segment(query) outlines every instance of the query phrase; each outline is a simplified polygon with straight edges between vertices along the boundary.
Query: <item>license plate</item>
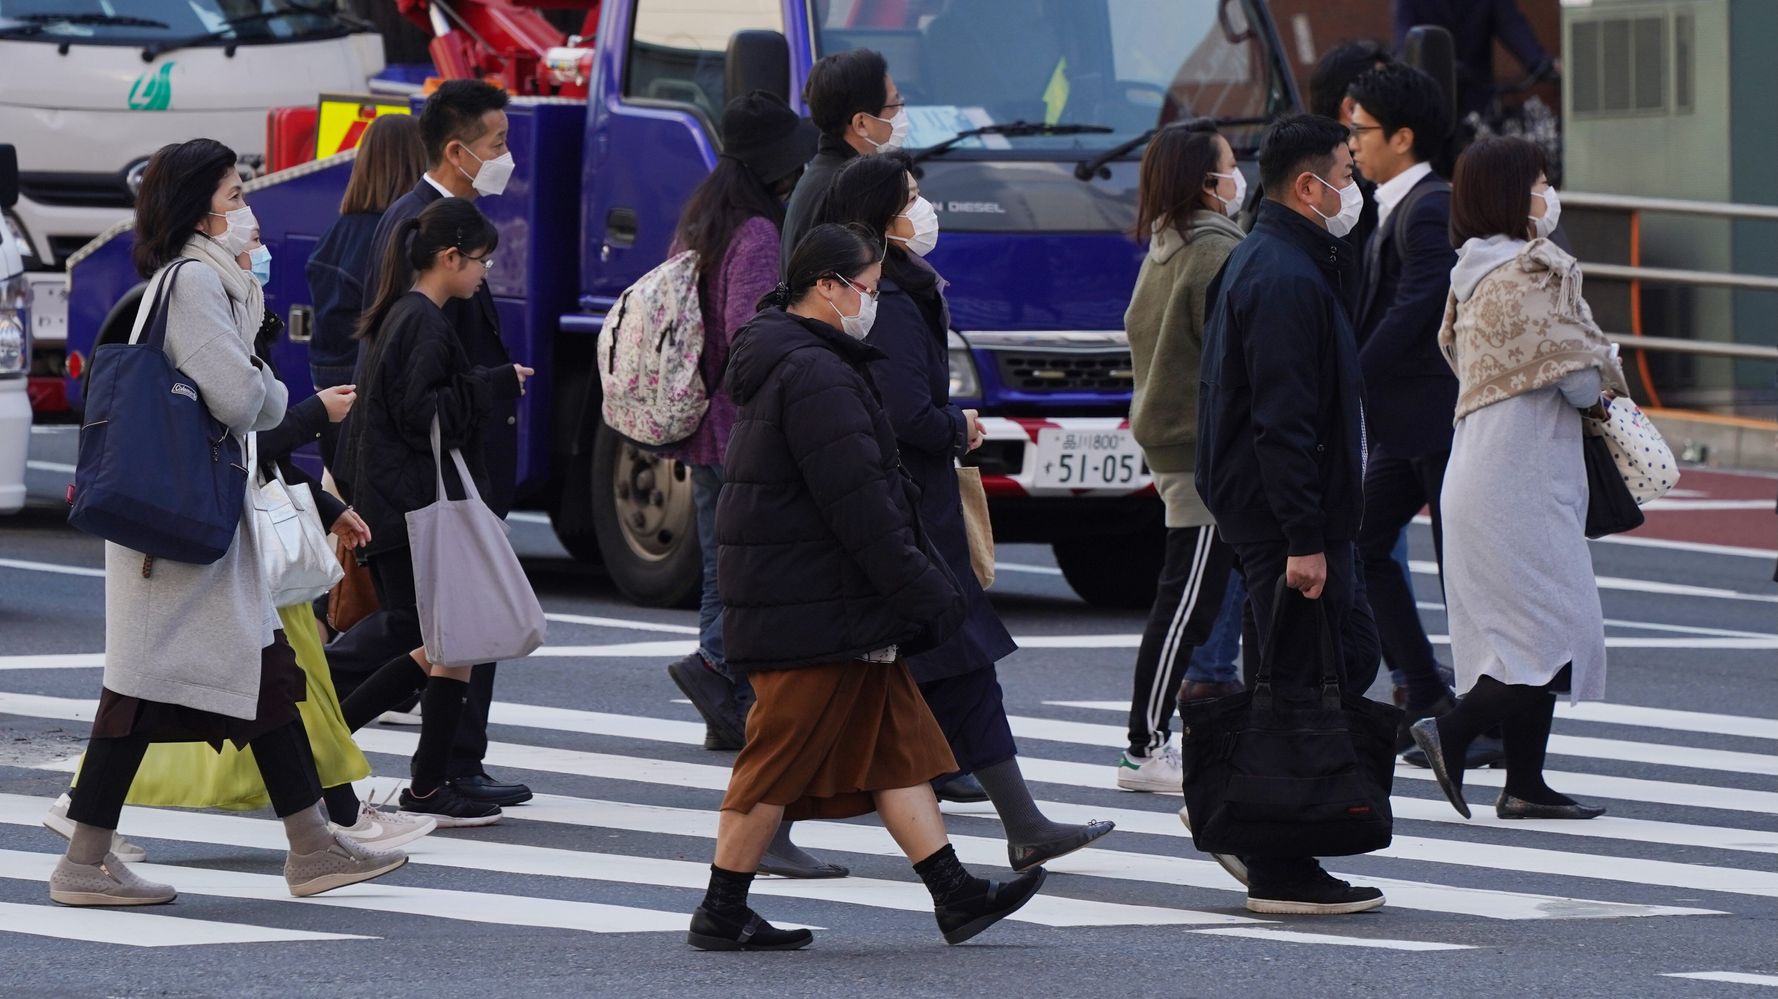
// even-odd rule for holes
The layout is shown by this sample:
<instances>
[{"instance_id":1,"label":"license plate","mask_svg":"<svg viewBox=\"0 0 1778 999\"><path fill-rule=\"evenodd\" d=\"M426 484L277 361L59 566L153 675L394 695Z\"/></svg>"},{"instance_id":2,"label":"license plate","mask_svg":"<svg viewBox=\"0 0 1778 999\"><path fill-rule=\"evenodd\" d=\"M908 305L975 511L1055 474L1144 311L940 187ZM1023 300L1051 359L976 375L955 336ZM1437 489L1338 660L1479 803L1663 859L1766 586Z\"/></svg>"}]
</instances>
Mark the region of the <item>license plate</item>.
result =
<instances>
[{"instance_id":1,"label":"license plate","mask_svg":"<svg viewBox=\"0 0 1778 999\"><path fill-rule=\"evenodd\" d=\"M67 339L68 311L67 276L57 273L33 273L26 276L33 293L31 316L33 341L40 343L64 343Z\"/></svg>"},{"instance_id":2,"label":"license plate","mask_svg":"<svg viewBox=\"0 0 1778 999\"><path fill-rule=\"evenodd\" d=\"M1133 487L1142 483L1147 474L1140 447L1128 429L1082 430L1059 428L1039 429L1036 444L1036 462L1033 483L1037 488L1106 488Z\"/></svg>"}]
</instances>

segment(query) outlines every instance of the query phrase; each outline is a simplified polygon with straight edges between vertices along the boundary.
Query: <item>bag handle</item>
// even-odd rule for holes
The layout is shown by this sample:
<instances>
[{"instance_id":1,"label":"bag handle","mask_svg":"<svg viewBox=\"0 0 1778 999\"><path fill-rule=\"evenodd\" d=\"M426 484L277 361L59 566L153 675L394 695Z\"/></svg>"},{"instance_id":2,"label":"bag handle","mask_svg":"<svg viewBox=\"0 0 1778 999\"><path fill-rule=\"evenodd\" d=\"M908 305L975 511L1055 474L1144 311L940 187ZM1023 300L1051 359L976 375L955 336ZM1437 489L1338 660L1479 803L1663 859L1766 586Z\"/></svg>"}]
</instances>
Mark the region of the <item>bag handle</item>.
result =
<instances>
[{"instance_id":1,"label":"bag handle","mask_svg":"<svg viewBox=\"0 0 1778 999\"><path fill-rule=\"evenodd\" d=\"M441 450L442 445L440 420L435 411L430 430L430 441L435 463L436 496L439 503L448 500L443 475L443 460ZM460 449L452 447L450 454L456 468L467 499L481 500L478 490L462 456Z\"/></svg>"},{"instance_id":2,"label":"bag handle","mask_svg":"<svg viewBox=\"0 0 1778 999\"><path fill-rule=\"evenodd\" d=\"M1270 708L1272 692L1272 658L1278 654L1283 636L1288 603L1296 592L1287 586L1286 577L1281 576L1275 586L1272 616L1269 623L1257 674L1251 703L1263 710ZM1325 605L1320 599L1308 602L1313 605L1318 635L1321 681L1321 696L1324 708L1339 708L1341 701L1341 687L1338 672L1334 666L1335 648Z\"/></svg>"},{"instance_id":3,"label":"bag handle","mask_svg":"<svg viewBox=\"0 0 1778 999\"><path fill-rule=\"evenodd\" d=\"M181 266L192 261L179 258L154 275L139 307L128 343L133 345L138 343L146 326L149 335L148 346L164 350L166 331L166 314L176 270Z\"/></svg>"}]
</instances>

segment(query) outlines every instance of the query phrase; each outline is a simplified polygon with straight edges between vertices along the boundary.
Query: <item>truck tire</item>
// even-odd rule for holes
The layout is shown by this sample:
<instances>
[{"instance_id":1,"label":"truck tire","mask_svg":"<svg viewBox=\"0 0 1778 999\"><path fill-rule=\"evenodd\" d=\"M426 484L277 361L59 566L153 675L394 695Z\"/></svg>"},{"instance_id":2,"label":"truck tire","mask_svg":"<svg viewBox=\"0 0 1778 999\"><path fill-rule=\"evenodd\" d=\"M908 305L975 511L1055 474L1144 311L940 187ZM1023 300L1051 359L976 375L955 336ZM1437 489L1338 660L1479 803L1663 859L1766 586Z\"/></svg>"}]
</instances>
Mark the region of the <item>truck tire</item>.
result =
<instances>
[{"instance_id":1,"label":"truck tire","mask_svg":"<svg viewBox=\"0 0 1778 999\"><path fill-rule=\"evenodd\" d=\"M674 607L695 606L701 582L702 558L697 533L689 466L635 446L601 423L598 430L591 461L592 521L600 559L617 588L632 601L643 606Z\"/></svg>"},{"instance_id":2,"label":"truck tire","mask_svg":"<svg viewBox=\"0 0 1778 999\"><path fill-rule=\"evenodd\" d=\"M1156 527L1129 534L1072 539L1054 542L1052 550L1064 577L1076 594L1093 606L1146 610L1152 606L1164 558L1165 528Z\"/></svg>"}]
</instances>

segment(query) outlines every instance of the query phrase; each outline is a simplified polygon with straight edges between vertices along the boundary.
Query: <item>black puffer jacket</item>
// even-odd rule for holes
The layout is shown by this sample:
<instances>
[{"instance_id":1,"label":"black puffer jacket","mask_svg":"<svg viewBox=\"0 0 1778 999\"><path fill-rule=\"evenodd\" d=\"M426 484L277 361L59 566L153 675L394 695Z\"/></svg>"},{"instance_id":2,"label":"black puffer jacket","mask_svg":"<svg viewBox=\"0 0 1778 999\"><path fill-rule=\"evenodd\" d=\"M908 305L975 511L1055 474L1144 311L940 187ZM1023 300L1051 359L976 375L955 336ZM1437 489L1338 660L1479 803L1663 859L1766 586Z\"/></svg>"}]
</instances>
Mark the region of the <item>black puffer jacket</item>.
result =
<instances>
[{"instance_id":1,"label":"black puffer jacket","mask_svg":"<svg viewBox=\"0 0 1778 999\"><path fill-rule=\"evenodd\" d=\"M941 561L928 556L909 482L900 467L894 432L866 369L882 353L817 321L800 319L774 307L761 312L735 338L725 383L740 410L724 463L724 484L717 507L718 572L727 662L741 669L766 670L845 661L897 644L905 654L920 651L948 638L961 622L964 606L953 576Z\"/></svg>"}]
</instances>

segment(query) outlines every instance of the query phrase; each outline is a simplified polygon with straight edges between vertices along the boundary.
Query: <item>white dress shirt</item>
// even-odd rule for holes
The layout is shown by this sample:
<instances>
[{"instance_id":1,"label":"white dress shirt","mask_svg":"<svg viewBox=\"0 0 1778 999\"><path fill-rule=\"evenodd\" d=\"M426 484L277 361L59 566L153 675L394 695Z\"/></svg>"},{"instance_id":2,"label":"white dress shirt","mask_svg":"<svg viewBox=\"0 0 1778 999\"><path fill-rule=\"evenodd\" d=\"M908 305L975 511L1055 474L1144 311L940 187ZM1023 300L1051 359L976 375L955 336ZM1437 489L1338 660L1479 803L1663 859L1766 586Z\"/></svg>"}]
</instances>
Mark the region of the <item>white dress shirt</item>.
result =
<instances>
[{"instance_id":1,"label":"white dress shirt","mask_svg":"<svg viewBox=\"0 0 1778 999\"><path fill-rule=\"evenodd\" d=\"M1379 230L1385 224L1394 209L1414 186L1433 170L1429 162L1421 162L1409 167L1388 181L1378 185L1375 191L1375 198L1378 209L1378 226Z\"/></svg>"}]
</instances>

